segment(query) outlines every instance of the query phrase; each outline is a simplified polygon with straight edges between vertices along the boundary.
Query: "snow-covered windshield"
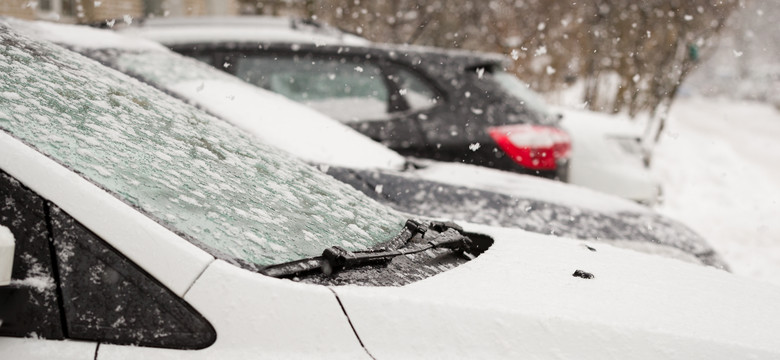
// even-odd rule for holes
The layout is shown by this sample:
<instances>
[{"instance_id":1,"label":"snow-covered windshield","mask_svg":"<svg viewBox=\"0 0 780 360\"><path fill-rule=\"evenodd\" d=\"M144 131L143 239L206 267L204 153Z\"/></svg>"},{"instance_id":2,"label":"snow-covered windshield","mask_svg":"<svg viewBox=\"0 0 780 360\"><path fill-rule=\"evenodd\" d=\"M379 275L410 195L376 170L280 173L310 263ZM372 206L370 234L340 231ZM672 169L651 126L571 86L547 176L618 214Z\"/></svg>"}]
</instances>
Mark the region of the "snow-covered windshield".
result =
<instances>
[{"instance_id":1,"label":"snow-covered windshield","mask_svg":"<svg viewBox=\"0 0 780 360\"><path fill-rule=\"evenodd\" d=\"M546 103L539 94L530 89L530 86L524 82L520 80L513 74L502 70L496 69L490 76L509 94L517 98L533 111L537 112L545 116L550 117L553 115Z\"/></svg>"},{"instance_id":2,"label":"snow-covered windshield","mask_svg":"<svg viewBox=\"0 0 780 360\"><path fill-rule=\"evenodd\" d=\"M388 239L401 229L403 219L399 214L367 198L361 193L270 147L261 145L239 130L147 85L55 45L21 36L0 22L0 129L27 143L46 155L74 171L220 258L262 266L320 254L325 247L337 245L352 249L365 248Z\"/></svg>"},{"instance_id":3,"label":"snow-covered windshield","mask_svg":"<svg viewBox=\"0 0 780 360\"><path fill-rule=\"evenodd\" d=\"M402 169L406 160L395 152L331 118L282 96L251 85L213 67L175 53L151 41L118 34L109 30L101 30L82 26L13 20L12 25L24 33L59 44L93 58L107 65L139 79L157 88L176 95L249 132L265 143L286 151L305 161L351 168L365 168Z\"/></svg>"}]
</instances>

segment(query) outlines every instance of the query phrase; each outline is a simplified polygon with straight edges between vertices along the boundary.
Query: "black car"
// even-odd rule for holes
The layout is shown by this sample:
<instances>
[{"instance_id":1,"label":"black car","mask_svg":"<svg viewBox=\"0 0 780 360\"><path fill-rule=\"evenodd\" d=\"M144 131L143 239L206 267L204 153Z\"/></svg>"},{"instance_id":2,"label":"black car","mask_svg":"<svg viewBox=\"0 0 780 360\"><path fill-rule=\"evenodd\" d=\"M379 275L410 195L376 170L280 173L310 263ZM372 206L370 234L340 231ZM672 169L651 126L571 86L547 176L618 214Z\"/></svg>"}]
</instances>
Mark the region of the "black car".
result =
<instances>
[{"instance_id":1,"label":"black car","mask_svg":"<svg viewBox=\"0 0 780 360\"><path fill-rule=\"evenodd\" d=\"M504 71L505 57L497 55L423 47L376 44L308 21L253 18L240 21L212 19L165 19L147 22L134 32L161 42L175 51L199 59L251 83L301 102L343 122L404 155L472 164L566 180L570 145L569 135L555 125L558 119L536 109L516 93L525 85L513 75Z\"/></svg>"}]
</instances>

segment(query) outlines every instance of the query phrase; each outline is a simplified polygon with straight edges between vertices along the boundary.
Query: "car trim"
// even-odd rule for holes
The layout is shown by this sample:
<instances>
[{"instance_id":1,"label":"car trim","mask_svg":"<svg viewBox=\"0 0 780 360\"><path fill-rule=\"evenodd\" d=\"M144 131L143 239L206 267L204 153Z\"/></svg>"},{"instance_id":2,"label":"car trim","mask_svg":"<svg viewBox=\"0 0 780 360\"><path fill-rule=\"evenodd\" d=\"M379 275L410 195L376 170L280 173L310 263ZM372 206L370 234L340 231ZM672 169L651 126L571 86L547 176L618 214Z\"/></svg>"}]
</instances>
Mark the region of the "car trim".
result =
<instances>
[{"instance_id":1,"label":"car trim","mask_svg":"<svg viewBox=\"0 0 780 360\"><path fill-rule=\"evenodd\" d=\"M42 197L54 203L90 230L96 234L167 287L177 295L183 297L190 287L215 258L201 249L161 225L118 198L4 131L0 131L0 167L19 181Z\"/></svg>"}]
</instances>

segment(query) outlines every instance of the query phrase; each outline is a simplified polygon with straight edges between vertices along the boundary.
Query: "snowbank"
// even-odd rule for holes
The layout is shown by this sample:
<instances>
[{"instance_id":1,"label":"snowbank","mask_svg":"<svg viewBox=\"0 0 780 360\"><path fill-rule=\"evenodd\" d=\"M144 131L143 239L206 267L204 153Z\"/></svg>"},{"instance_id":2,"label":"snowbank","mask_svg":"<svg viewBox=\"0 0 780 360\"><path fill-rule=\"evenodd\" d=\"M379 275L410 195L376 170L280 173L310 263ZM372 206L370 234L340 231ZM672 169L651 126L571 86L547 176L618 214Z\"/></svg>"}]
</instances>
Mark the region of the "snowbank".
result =
<instances>
[{"instance_id":1,"label":"snowbank","mask_svg":"<svg viewBox=\"0 0 780 360\"><path fill-rule=\"evenodd\" d=\"M717 99L690 98L677 100L672 108L671 119L656 151L654 169L663 182L666 196L660 211L689 225L709 240L731 266L734 272L780 285L780 221L776 220L780 212L780 149L780 113L768 105Z\"/></svg>"}]
</instances>

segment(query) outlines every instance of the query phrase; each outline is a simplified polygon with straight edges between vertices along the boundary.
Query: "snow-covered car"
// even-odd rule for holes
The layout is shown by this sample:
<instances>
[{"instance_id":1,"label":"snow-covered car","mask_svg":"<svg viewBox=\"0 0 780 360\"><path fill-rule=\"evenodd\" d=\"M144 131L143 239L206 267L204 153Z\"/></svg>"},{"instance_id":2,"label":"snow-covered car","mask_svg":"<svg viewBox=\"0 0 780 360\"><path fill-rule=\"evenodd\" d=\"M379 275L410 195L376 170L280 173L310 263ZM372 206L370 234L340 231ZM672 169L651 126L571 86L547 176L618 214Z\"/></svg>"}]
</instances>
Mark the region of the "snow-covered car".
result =
<instances>
[{"instance_id":1,"label":"snow-covered car","mask_svg":"<svg viewBox=\"0 0 780 360\"><path fill-rule=\"evenodd\" d=\"M301 358L366 359L425 358L731 359L735 358L776 359L780 354L776 334L780 327L780 289L714 269L591 243L480 225L413 221L275 149L258 143L244 132L129 77L55 45L20 35L0 20L0 249L14 248L10 286L0 286L0 359L232 358ZM8 268L8 258L0 255L0 269Z\"/></svg>"},{"instance_id":2,"label":"snow-covered car","mask_svg":"<svg viewBox=\"0 0 780 360\"><path fill-rule=\"evenodd\" d=\"M252 86L213 68L171 52L158 44L88 27L35 22L17 22L18 28L63 45L190 102L251 133L261 140L318 166L321 170L367 194L372 198L402 211L496 226L513 227L535 232L582 239L598 239L634 249L687 258L694 256L698 262L722 268L728 268L712 247L697 234L681 224L628 201L540 178L463 164L414 159L408 161L393 151L336 121L276 94ZM258 106L268 110L257 111Z\"/></svg>"},{"instance_id":3,"label":"snow-covered car","mask_svg":"<svg viewBox=\"0 0 780 360\"><path fill-rule=\"evenodd\" d=\"M610 115L581 110L565 109L560 108L556 110L563 115L561 126L570 133L573 139L569 177L569 182L599 191L616 195L648 205L655 205L662 201L663 193L660 181L650 169L651 150L644 146L645 130L640 123Z\"/></svg>"},{"instance_id":4,"label":"snow-covered car","mask_svg":"<svg viewBox=\"0 0 780 360\"><path fill-rule=\"evenodd\" d=\"M303 27L300 20L263 17L213 18L148 19L139 27L125 28L126 32L158 41L178 52L199 59L255 85L278 93L312 107L344 123L375 140L404 155L444 161L465 163L565 180L567 176L570 143L568 135L557 126L557 117L547 117L528 108L525 102L504 90L517 78L502 70L506 58L493 54L375 43L336 31L319 31L318 24L311 22Z\"/></svg>"}]
</instances>

